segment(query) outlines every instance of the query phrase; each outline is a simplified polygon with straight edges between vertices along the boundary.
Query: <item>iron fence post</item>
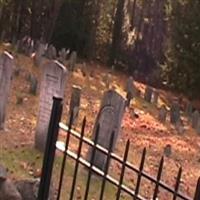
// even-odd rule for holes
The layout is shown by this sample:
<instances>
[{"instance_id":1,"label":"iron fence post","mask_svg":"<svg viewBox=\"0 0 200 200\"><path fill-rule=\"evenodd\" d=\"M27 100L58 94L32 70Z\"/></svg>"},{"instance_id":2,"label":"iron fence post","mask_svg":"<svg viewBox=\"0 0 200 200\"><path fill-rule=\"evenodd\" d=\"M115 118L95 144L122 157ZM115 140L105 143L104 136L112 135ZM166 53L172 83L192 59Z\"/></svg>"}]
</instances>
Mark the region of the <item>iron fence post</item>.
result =
<instances>
[{"instance_id":1,"label":"iron fence post","mask_svg":"<svg viewBox=\"0 0 200 200\"><path fill-rule=\"evenodd\" d=\"M49 195L50 184L51 180L52 173L54 160L55 156L56 148L56 142L58 137L59 127L59 123L61 119L62 111L62 98L54 97L53 98L53 103L51 115L49 125L46 143L45 152L43 160L43 163L41 177L38 194L38 200L47 200Z\"/></svg>"}]
</instances>

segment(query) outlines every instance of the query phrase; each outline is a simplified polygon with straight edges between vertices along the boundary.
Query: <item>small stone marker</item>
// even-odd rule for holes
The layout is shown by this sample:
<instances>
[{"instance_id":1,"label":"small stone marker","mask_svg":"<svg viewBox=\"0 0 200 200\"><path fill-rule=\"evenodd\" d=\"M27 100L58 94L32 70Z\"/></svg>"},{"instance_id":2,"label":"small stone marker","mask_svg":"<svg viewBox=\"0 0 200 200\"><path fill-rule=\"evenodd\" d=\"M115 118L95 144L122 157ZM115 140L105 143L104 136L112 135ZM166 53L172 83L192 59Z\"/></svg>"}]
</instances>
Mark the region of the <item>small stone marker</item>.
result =
<instances>
[{"instance_id":1,"label":"small stone marker","mask_svg":"<svg viewBox=\"0 0 200 200\"><path fill-rule=\"evenodd\" d=\"M164 154L166 157L170 157L172 153L172 148L170 144L169 144L165 146L164 150Z\"/></svg>"},{"instance_id":2,"label":"small stone marker","mask_svg":"<svg viewBox=\"0 0 200 200\"><path fill-rule=\"evenodd\" d=\"M200 115L198 110L195 110L192 114L192 126L195 130L197 128L198 122Z\"/></svg>"},{"instance_id":3,"label":"small stone marker","mask_svg":"<svg viewBox=\"0 0 200 200\"><path fill-rule=\"evenodd\" d=\"M6 106L8 102L8 98L10 89L12 74L14 66L14 60L12 55L5 51L1 56L0 54L0 129L4 129L4 126L6 114Z\"/></svg>"},{"instance_id":4,"label":"small stone marker","mask_svg":"<svg viewBox=\"0 0 200 200\"><path fill-rule=\"evenodd\" d=\"M176 102L175 102L171 105L170 114L170 122L175 125L180 119L180 107L178 103Z\"/></svg>"},{"instance_id":5,"label":"small stone marker","mask_svg":"<svg viewBox=\"0 0 200 200\"><path fill-rule=\"evenodd\" d=\"M158 119L161 123L165 123L166 121L167 113L167 109L165 105L162 105L159 111Z\"/></svg>"},{"instance_id":6,"label":"small stone marker","mask_svg":"<svg viewBox=\"0 0 200 200\"><path fill-rule=\"evenodd\" d=\"M73 86L72 89L72 94L70 104L69 117L72 113L73 110L73 125L78 117L80 106L81 90L81 88L77 86Z\"/></svg>"},{"instance_id":7,"label":"small stone marker","mask_svg":"<svg viewBox=\"0 0 200 200\"><path fill-rule=\"evenodd\" d=\"M56 49L53 45L49 45L46 53L46 57L51 60L55 60L57 56L57 52Z\"/></svg>"},{"instance_id":8,"label":"small stone marker","mask_svg":"<svg viewBox=\"0 0 200 200\"><path fill-rule=\"evenodd\" d=\"M153 89L151 87L147 86L145 90L144 99L146 101L150 103L151 103L152 95L153 93Z\"/></svg>"},{"instance_id":9,"label":"small stone marker","mask_svg":"<svg viewBox=\"0 0 200 200\"><path fill-rule=\"evenodd\" d=\"M100 110L96 119L95 125L93 130L93 134L92 138L94 139L98 125L100 126L99 133L99 135L97 143L103 147L107 149L109 148L110 139L113 131L114 133L113 150L117 141L118 136L119 136L121 124L123 116L125 109L125 100L123 97L113 90L108 90L110 91L105 92L101 105ZM95 166L102 170L106 170L105 169L106 160L107 156L101 152L97 150L95 154L94 163ZM90 147L88 154L88 158L90 161L91 157L91 153L92 151Z\"/></svg>"},{"instance_id":10,"label":"small stone marker","mask_svg":"<svg viewBox=\"0 0 200 200\"><path fill-rule=\"evenodd\" d=\"M154 90L153 93L152 99L152 103L156 106L158 102L158 100L159 94L157 90Z\"/></svg>"},{"instance_id":11,"label":"small stone marker","mask_svg":"<svg viewBox=\"0 0 200 200\"><path fill-rule=\"evenodd\" d=\"M69 69L70 71L74 71L77 60L77 53L74 51L73 51L70 56L69 63Z\"/></svg>"},{"instance_id":12,"label":"small stone marker","mask_svg":"<svg viewBox=\"0 0 200 200\"><path fill-rule=\"evenodd\" d=\"M30 75L29 79L30 77L29 81L30 83L30 87L29 90L30 94L35 95L36 95L37 91L38 82L36 77L34 75Z\"/></svg>"},{"instance_id":13,"label":"small stone marker","mask_svg":"<svg viewBox=\"0 0 200 200\"><path fill-rule=\"evenodd\" d=\"M44 151L47 135L50 117L52 108L53 100L53 96L55 96L63 98L64 96L65 85L67 72L66 68L63 65L57 61L52 61L50 62L45 64L43 68L43 73L40 91L39 112L37 122L36 132L35 139L35 147L41 151Z\"/></svg>"},{"instance_id":14,"label":"small stone marker","mask_svg":"<svg viewBox=\"0 0 200 200\"><path fill-rule=\"evenodd\" d=\"M186 113L189 118L192 117L193 106L192 106L191 102L188 102L186 108Z\"/></svg>"}]
</instances>

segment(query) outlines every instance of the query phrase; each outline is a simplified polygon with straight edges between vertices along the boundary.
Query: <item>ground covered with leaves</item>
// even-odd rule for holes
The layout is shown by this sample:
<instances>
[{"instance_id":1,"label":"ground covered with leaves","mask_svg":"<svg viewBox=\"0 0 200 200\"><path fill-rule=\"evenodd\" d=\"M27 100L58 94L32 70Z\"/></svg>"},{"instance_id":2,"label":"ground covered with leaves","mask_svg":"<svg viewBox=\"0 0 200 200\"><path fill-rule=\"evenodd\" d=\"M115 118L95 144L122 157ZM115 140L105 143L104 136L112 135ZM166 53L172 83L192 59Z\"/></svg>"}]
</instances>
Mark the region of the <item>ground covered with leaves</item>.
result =
<instances>
[{"instance_id":1,"label":"ground covered with leaves","mask_svg":"<svg viewBox=\"0 0 200 200\"><path fill-rule=\"evenodd\" d=\"M115 152L123 157L124 148L126 142L129 138L131 145L128 160L135 165L139 167L142 151L146 146L147 152L147 156L144 171L156 177L160 160L167 145L171 145L171 155L163 158L165 159L162 179L173 188L179 167L183 167L183 173L181 181L181 191L192 197L194 194L197 180L200 175L200 139L196 132L188 125L186 130L183 134L179 134L175 128L170 124L168 119L166 123L162 124L157 120L158 108L163 104L168 106L173 95L172 93L160 90L161 97L157 107L144 101L143 99L138 97L133 100L129 109L127 108L124 116L120 135ZM6 127L4 131L0 131L0 163L5 165L9 170L11 177L15 179L27 178L40 175L42 155L34 149L34 140L38 109L39 97L38 93L35 95L30 94L29 87L28 76L33 73L40 81L40 69L33 65L32 59L23 55L13 53L15 58L15 72L12 81L12 85L9 98L7 113ZM86 63L87 69L87 75L81 72L82 64L80 60L74 73L69 73L66 88L62 121L66 122L68 118L69 103L71 95L72 84L82 86L81 105L79 117L77 124L77 130L80 130L81 122L84 116L87 116L86 136L91 137L94 122L99 110L100 102L104 92L109 88L113 88L123 96L126 96L124 89L128 77L120 72L111 70L97 63ZM142 180L142 184L141 193L148 199L149 194L151 194L155 186L148 181ZM136 183L137 175L127 169L125 179L125 183L133 189ZM119 179L121 166L117 163L113 162L111 165L111 172ZM165 193L165 191L161 191L161 199L166 200L171 199ZM143 94L145 85L137 82L136 84ZM79 191L82 186L79 184L76 189L77 199L81 199L81 194L78 195ZM73 170L71 165L68 177L71 181L70 175ZM183 112L183 121L187 125L187 120ZM77 142L71 144L71 149L75 148ZM0 52L7 47L1 46ZM106 84L109 78L110 85ZM61 133L61 139L65 136ZM87 152L85 148L83 155Z\"/></svg>"}]
</instances>

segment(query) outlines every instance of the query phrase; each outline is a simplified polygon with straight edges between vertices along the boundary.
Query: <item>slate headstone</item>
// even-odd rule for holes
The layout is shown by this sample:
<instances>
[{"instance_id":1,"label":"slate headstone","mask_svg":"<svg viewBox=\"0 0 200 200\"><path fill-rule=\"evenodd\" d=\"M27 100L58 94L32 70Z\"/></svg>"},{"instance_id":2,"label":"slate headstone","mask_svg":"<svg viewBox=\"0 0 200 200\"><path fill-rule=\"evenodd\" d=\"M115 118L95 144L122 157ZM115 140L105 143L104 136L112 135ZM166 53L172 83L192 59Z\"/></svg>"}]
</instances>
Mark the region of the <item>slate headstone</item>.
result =
<instances>
[{"instance_id":1,"label":"slate headstone","mask_svg":"<svg viewBox=\"0 0 200 200\"><path fill-rule=\"evenodd\" d=\"M14 60L13 56L9 53L5 51L4 53L0 55L0 129L4 129L5 120L6 116L6 109L8 101L9 93L10 91L11 81L14 65Z\"/></svg>"},{"instance_id":2,"label":"slate headstone","mask_svg":"<svg viewBox=\"0 0 200 200\"><path fill-rule=\"evenodd\" d=\"M186 114L190 119L191 115L192 117L193 107L191 102L188 102L186 108Z\"/></svg>"},{"instance_id":3,"label":"slate headstone","mask_svg":"<svg viewBox=\"0 0 200 200\"><path fill-rule=\"evenodd\" d=\"M166 106L162 105L159 111L158 119L161 123L165 123L166 121L167 114L167 110Z\"/></svg>"},{"instance_id":4,"label":"slate headstone","mask_svg":"<svg viewBox=\"0 0 200 200\"><path fill-rule=\"evenodd\" d=\"M43 67L43 72L41 85L40 89L39 108L39 112L37 122L36 132L35 139L35 147L41 151L43 151L45 147L48 129L51 112L52 108L53 100L53 96L55 96L63 98L64 94L66 79L67 72L66 68L62 64L57 61L52 61L48 63L46 63Z\"/></svg>"},{"instance_id":5,"label":"slate headstone","mask_svg":"<svg viewBox=\"0 0 200 200\"><path fill-rule=\"evenodd\" d=\"M109 148L110 139L113 131L114 133L113 150L114 148L120 133L120 129L123 116L125 109L125 100L123 97L113 90L108 90L110 91L105 92L101 105L100 110L96 119L95 125L93 131L93 135L92 137L94 141L98 125L100 127L98 140L97 143L103 147L107 149ZM107 156L101 152L97 150L95 156L94 161L94 165L100 169L105 171L105 167L106 161ZM92 151L90 147L88 154L88 160L92 159L91 158L91 153Z\"/></svg>"},{"instance_id":6,"label":"slate headstone","mask_svg":"<svg viewBox=\"0 0 200 200\"><path fill-rule=\"evenodd\" d=\"M151 87L147 86L145 90L144 99L146 101L150 103L151 103L152 95L153 93L153 89Z\"/></svg>"}]
</instances>

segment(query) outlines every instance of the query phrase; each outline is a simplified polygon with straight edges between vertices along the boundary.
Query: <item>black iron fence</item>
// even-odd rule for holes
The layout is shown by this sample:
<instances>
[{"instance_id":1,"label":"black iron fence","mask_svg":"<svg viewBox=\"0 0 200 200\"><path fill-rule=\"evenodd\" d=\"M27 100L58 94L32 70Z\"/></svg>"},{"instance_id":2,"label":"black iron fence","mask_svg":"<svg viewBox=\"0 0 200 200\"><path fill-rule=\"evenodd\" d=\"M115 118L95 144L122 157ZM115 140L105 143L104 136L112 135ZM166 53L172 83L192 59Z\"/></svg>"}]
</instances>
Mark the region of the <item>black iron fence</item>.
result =
<instances>
[{"instance_id":1,"label":"black iron fence","mask_svg":"<svg viewBox=\"0 0 200 200\"><path fill-rule=\"evenodd\" d=\"M144 148L139 168L127 161L129 150L130 142L127 141L124 154L122 158L112 152L112 148L114 136L114 132L111 137L110 140L109 150L104 148L98 144L98 136L99 128L98 126L94 142L84 136L85 131L86 119L83 120L81 133L72 130L72 116L68 127L60 122L62 111L62 99L54 98L53 107L49 127L45 153L43 163L42 173L38 195L38 200L46 200L48 199L50 184L56 149L62 152L63 155L58 188L56 196L57 200L61 199L61 192L67 157L75 160L75 165L73 174L72 185L69 197L70 200L73 200L77 181L78 171L80 164L88 169L88 174L84 193L81 199L87 200L91 183L91 177L98 175L101 179L100 195L94 199L106 199L104 195L105 193L106 183L108 182L117 187L115 199L118 200L121 198L121 193L124 192L135 200L148 200L140 194L142 185L141 182L143 178L153 183L154 189L151 195L148 199L159 200L163 198L158 196L160 189L164 190L171 195L170 199L177 200L200 200L200 178L198 181L195 194L193 198L191 198L179 191L181 180L182 168L179 169L176 179L175 184L173 188L161 180L162 171L163 171L164 158L162 156L159 166L157 176L153 177L144 171L144 167L146 155L146 150ZM127 168L137 175L137 180L134 189L132 189L124 184L124 177ZM105 167L103 171L97 168L94 164L94 160L96 151L100 151L107 156ZM122 165L119 180L117 180L109 174L109 168L111 160L114 160ZM92 150L89 160L85 158L80 154L84 144L89 145ZM72 137L78 139L78 147L76 153L69 149L70 139ZM59 130L63 130L66 134L65 142L63 143L57 142Z\"/></svg>"}]
</instances>

